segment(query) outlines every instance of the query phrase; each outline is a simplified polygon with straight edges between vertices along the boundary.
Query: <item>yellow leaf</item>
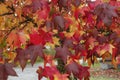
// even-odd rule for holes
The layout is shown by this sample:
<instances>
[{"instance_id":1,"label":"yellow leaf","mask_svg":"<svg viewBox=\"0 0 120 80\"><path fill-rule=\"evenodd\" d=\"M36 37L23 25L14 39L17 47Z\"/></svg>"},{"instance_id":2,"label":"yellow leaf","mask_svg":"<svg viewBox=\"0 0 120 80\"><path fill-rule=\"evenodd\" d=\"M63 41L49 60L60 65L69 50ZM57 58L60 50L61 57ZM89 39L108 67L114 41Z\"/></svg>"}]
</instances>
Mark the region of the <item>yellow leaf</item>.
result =
<instances>
[{"instance_id":1,"label":"yellow leaf","mask_svg":"<svg viewBox=\"0 0 120 80\"><path fill-rule=\"evenodd\" d=\"M12 52L8 53L8 59L10 59L10 61L8 62L13 62L16 56L16 54Z\"/></svg>"},{"instance_id":2,"label":"yellow leaf","mask_svg":"<svg viewBox=\"0 0 120 80\"><path fill-rule=\"evenodd\" d=\"M109 2L111 0L101 0L104 2Z\"/></svg>"},{"instance_id":3,"label":"yellow leaf","mask_svg":"<svg viewBox=\"0 0 120 80\"><path fill-rule=\"evenodd\" d=\"M51 48L55 48L55 44L48 42L44 45Z\"/></svg>"},{"instance_id":4,"label":"yellow leaf","mask_svg":"<svg viewBox=\"0 0 120 80\"><path fill-rule=\"evenodd\" d=\"M3 14L7 12L9 10L5 7L8 7L6 5L2 4L0 4L0 14Z\"/></svg>"},{"instance_id":5,"label":"yellow leaf","mask_svg":"<svg viewBox=\"0 0 120 80\"><path fill-rule=\"evenodd\" d=\"M59 40L59 38L55 37L53 37L53 41L54 45L60 45Z\"/></svg>"},{"instance_id":6,"label":"yellow leaf","mask_svg":"<svg viewBox=\"0 0 120 80\"><path fill-rule=\"evenodd\" d=\"M74 32L64 32L65 36L65 37L69 38L73 36L74 34Z\"/></svg>"}]
</instances>

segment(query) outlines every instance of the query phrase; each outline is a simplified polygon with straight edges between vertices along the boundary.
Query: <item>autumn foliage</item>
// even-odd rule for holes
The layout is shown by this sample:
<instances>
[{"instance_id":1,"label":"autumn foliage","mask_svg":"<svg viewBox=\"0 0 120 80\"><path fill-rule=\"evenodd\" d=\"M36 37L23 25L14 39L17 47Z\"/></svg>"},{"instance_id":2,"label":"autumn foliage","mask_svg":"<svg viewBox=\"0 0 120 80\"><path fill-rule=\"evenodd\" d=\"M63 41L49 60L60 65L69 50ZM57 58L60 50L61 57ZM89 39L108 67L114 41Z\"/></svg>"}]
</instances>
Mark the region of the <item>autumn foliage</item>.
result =
<instances>
[{"instance_id":1,"label":"autumn foliage","mask_svg":"<svg viewBox=\"0 0 120 80\"><path fill-rule=\"evenodd\" d=\"M21 67L23 71L29 61L33 66L38 58L43 59L44 67L40 66L36 72L39 74L38 78L39 80L43 77L49 78L51 80L74 80L72 79L79 80L89 80L90 75L89 68L97 59L101 57L104 62L106 58L111 57L112 63L116 69L118 64L120 64L120 0L93 0L95 1L89 0L0 0L0 80L7 80L9 75L14 76L18 76L14 70L12 64L18 63ZM89 67L80 65L82 64L78 61L82 59L88 63ZM48 50L54 50L52 52ZM49 64L49 66L46 65Z\"/></svg>"}]
</instances>

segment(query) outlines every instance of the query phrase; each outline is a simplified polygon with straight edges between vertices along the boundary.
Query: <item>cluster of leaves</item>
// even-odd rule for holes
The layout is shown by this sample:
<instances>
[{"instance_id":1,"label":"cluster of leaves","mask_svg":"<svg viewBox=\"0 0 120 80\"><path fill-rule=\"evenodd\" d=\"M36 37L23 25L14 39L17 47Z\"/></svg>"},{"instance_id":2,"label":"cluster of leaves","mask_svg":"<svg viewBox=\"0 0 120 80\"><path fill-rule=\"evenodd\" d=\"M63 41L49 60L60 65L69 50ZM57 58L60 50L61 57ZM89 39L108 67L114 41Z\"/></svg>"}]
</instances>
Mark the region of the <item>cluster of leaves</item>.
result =
<instances>
[{"instance_id":1,"label":"cluster of leaves","mask_svg":"<svg viewBox=\"0 0 120 80\"><path fill-rule=\"evenodd\" d=\"M82 59L87 62L90 67L96 61L98 57L102 57L103 61L107 58L111 57L113 65L117 68L117 66L120 62L119 58L120 54L120 28L120 0L94 0L96 1L88 0L1 0L0 3L1 8L0 11L0 64L0 69L5 71L0 72L0 78L3 80L7 80L8 75L16 76L15 72L11 67L10 63L14 63L18 62L23 70L29 60L33 66L39 56L41 58L44 60L44 68L40 67L37 71L39 80L43 77L49 78L51 80L68 80L73 78L81 80L89 80L90 75L89 72L89 67L85 67L80 64L78 60ZM61 62L62 60L62 64L59 63L59 58ZM57 60L58 64L54 64ZM50 51L52 48L53 52Z\"/></svg>"}]
</instances>

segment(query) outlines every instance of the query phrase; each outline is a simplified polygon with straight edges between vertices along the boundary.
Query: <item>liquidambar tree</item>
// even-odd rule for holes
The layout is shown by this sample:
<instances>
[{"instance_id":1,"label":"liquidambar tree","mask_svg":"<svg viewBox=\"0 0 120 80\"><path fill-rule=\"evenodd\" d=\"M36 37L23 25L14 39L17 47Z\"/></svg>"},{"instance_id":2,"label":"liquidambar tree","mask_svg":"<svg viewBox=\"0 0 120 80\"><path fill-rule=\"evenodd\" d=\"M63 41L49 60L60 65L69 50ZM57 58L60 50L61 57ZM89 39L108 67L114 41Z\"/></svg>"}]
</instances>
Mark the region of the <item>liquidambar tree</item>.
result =
<instances>
[{"instance_id":1,"label":"liquidambar tree","mask_svg":"<svg viewBox=\"0 0 120 80\"><path fill-rule=\"evenodd\" d=\"M112 60L111 63L114 65L115 69L120 62L120 57L119 59L120 53L120 0L63 0L0 0L0 80L7 80L9 75L13 76L17 76L16 72L13 69L12 64L19 64L23 71L29 61L33 66L38 58L43 59L44 67L40 66L36 72L39 74L38 77L39 80L43 77L45 77L51 80L80 80L84 79L85 80L89 80L90 75L89 71L89 67L97 60L97 57L101 57L103 61L110 56ZM82 66L79 62L80 59L82 59L88 63L88 66ZM45 65L49 63L49 66ZM57 64L54 63L57 62Z\"/></svg>"}]
</instances>

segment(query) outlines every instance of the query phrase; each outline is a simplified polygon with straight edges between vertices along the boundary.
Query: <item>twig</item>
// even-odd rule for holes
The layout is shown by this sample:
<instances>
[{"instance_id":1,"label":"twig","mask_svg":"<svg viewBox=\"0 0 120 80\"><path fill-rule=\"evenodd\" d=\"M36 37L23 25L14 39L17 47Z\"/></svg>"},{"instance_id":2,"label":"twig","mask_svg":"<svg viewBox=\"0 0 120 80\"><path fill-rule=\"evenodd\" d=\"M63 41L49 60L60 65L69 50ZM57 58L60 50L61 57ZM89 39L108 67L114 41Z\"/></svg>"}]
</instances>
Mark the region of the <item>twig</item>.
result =
<instances>
[{"instance_id":1,"label":"twig","mask_svg":"<svg viewBox=\"0 0 120 80\"><path fill-rule=\"evenodd\" d=\"M5 13L0 15L1 16L11 15L15 13L12 12L10 13Z\"/></svg>"}]
</instances>

